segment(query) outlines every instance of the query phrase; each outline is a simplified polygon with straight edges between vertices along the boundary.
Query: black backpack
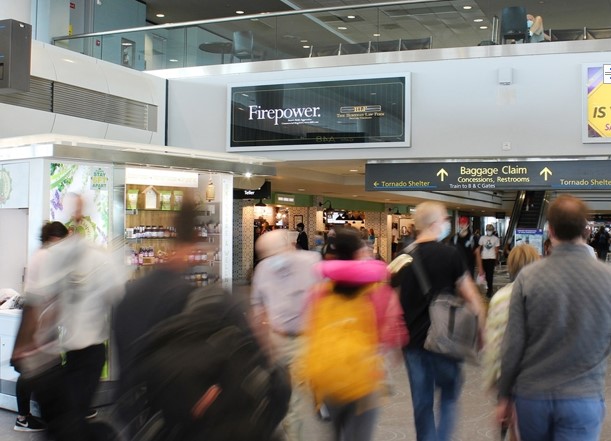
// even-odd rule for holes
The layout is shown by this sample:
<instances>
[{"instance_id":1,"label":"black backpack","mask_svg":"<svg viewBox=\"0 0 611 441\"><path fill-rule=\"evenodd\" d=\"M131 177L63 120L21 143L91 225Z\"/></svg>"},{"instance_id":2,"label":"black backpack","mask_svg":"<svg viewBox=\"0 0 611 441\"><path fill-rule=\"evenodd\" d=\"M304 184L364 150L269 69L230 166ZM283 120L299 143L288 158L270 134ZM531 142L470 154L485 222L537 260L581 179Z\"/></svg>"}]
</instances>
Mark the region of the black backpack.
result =
<instances>
[{"instance_id":1,"label":"black backpack","mask_svg":"<svg viewBox=\"0 0 611 441\"><path fill-rule=\"evenodd\" d=\"M286 413L291 392L289 376L286 370L278 366L271 366L254 337L247 323L243 307L219 287L206 287L194 291L184 312L167 319L143 337L147 341L132 365L135 376L145 388L146 401L151 409L148 415L161 414L163 418L163 433L174 433L173 439L217 441L268 441Z\"/></svg>"}]
</instances>

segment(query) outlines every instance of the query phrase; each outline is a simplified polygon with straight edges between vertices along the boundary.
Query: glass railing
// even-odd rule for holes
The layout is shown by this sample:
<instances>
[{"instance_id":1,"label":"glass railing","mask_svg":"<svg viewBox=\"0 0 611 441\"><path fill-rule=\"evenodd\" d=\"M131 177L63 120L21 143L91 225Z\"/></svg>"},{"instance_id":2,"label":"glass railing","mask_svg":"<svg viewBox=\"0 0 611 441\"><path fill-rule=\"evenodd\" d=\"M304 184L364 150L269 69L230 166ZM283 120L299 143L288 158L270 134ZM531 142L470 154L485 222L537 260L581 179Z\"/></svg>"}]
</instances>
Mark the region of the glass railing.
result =
<instances>
[{"instance_id":1,"label":"glass railing","mask_svg":"<svg viewBox=\"0 0 611 441\"><path fill-rule=\"evenodd\" d=\"M386 2L357 6L311 9L164 25L56 38L54 44L61 47L103 60L139 70L154 70L233 63L379 52L474 46L499 42L500 31L498 25L503 5L498 5L498 10L482 10L473 2L423 1L414 0ZM568 30L582 30L583 39L598 38L582 26L564 26ZM597 28L599 37L611 36L611 31ZM556 41L562 33L560 29L551 34Z\"/></svg>"}]
</instances>

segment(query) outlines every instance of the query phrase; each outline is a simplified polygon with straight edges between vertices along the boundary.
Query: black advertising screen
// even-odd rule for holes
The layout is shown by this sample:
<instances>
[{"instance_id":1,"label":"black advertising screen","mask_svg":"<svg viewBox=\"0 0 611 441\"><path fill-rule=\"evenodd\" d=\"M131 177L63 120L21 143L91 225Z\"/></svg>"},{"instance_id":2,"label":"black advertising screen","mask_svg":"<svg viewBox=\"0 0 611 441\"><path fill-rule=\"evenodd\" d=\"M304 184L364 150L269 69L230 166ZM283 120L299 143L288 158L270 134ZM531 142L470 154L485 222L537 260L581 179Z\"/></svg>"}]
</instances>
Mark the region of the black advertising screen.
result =
<instances>
[{"instance_id":1,"label":"black advertising screen","mask_svg":"<svg viewBox=\"0 0 611 441\"><path fill-rule=\"evenodd\" d=\"M406 114L409 84L406 76L394 77L357 79L232 87L230 93L231 106L229 142L228 151L266 150L286 150L308 146L301 148L352 147L370 147L374 145L386 147L409 146L409 133Z\"/></svg>"}]
</instances>

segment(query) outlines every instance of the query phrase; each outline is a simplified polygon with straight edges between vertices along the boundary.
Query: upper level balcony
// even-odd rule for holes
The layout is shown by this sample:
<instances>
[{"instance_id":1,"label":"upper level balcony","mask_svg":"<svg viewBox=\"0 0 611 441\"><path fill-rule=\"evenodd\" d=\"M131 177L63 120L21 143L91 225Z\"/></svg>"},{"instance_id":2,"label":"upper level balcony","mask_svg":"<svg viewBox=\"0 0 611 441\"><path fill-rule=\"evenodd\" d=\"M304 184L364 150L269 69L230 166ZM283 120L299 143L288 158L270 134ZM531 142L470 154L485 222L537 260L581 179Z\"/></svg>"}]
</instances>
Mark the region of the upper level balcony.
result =
<instances>
[{"instance_id":1,"label":"upper level balcony","mask_svg":"<svg viewBox=\"0 0 611 441\"><path fill-rule=\"evenodd\" d=\"M525 8L509 18L506 9L514 3L502 1L492 9L478 7L476 2L425 0L386 2L261 14L154 26L54 38L55 45L106 61L143 71L224 64L373 53L423 50L443 48L461 48L477 46L529 42ZM594 13L585 24L581 16L553 20L564 26L560 28L545 27L543 43L551 45L559 41L611 38L611 29L605 28Z\"/></svg>"}]
</instances>

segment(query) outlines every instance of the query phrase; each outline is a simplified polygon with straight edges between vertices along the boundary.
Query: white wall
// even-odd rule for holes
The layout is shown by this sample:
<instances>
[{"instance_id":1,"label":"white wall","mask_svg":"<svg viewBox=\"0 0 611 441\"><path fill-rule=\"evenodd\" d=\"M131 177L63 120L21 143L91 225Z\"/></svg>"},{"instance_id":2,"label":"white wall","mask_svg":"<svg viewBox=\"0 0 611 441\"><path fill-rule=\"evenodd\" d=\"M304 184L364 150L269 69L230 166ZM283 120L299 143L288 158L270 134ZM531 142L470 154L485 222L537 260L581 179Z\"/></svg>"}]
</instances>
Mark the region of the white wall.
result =
<instances>
[{"instance_id":1,"label":"white wall","mask_svg":"<svg viewBox=\"0 0 611 441\"><path fill-rule=\"evenodd\" d=\"M272 83L276 81L294 81L320 79L327 77L378 74L391 75L412 72L412 110L412 148L348 149L333 149L286 152L253 152L253 154L287 160L314 159L435 158L468 158L601 155L610 149L603 144L585 144L581 143L582 123L582 90L586 87L582 78L582 63L611 63L611 52L589 52L583 53L541 54L393 63L380 61L376 64L263 72L248 72L229 74L218 67L198 70L203 74L198 78L170 79L168 105L168 144L217 151L225 151L228 106L227 89L231 83ZM513 82L510 86L498 85L499 68L512 68ZM301 60L302 64L321 64L321 59ZM511 151L502 151L503 142L511 142ZM434 53L443 54L443 50L431 50L429 58L435 57ZM466 48L475 51L484 48ZM343 57L326 57L337 60Z\"/></svg>"},{"instance_id":2,"label":"white wall","mask_svg":"<svg viewBox=\"0 0 611 441\"><path fill-rule=\"evenodd\" d=\"M165 145L165 103L166 81L151 75L105 62L54 46L32 41L32 61L31 74L35 76L150 104L156 105L158 109L156 132L112 124L5 104L0 104L0 137L4 138L45 133L55 133L67 135L78 135L96 138Z\"/></svg>"}]
</instances>

